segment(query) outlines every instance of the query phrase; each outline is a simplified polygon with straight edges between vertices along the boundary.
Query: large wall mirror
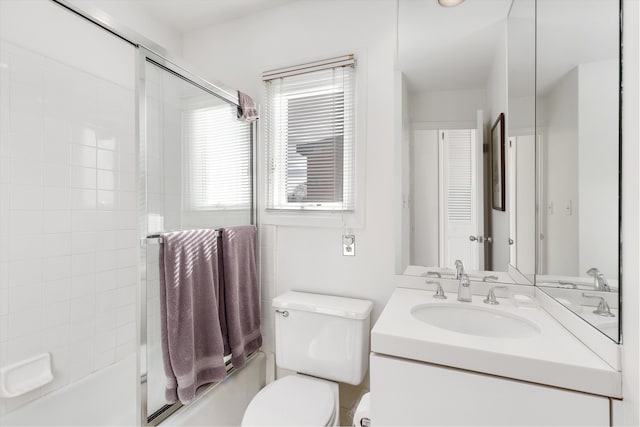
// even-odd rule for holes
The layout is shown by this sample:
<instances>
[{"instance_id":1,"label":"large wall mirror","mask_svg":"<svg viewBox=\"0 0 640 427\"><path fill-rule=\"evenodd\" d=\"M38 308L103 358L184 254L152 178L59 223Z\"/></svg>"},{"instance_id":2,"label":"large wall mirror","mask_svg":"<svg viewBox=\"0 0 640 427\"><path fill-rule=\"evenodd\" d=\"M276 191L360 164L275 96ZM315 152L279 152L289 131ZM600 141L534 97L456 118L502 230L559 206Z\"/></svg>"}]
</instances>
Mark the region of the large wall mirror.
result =
<instances>
[{"instance_id":1,"label":"large wall mirror","mask_svg":"<svg viewBox=\"0 0 640 427\"><path fill-rule=\"evenodd\" d=\"M403 269L404 274L452 277L456 260L460 260L471 279L498 282L512 282L511 242L516 238L510 231L509 184L507 178L509 160L504 148L507 144L507 20L512 0L467 1L456 7L448 8L440 6L437 1L400 0L398 22L399 63L404 77L403 116L404 131L402 144L403 156Z\"/></svg>"},{"instance_id":2,"label":"large wall mirror","mask_svg":"<svg viewBox=\"0 0 640 427\"><path fill-rule=\"evenodd\" d=\"M619 0L468 0L455 7L441 7L436 0L398 0L398 57L402 78L402 205L398 273L407 275L453 277L455 260L461 260L472 281L535 284L615 341L619 341L619 75L620 7Z\"/></svg>"},{"instance_id":3,"label":"large wall mirror","mask_svg":"<svg viewBox=\"0 0 640 427\"><path fill-rule=\"evenodd\" d=\"M620 4L618 0L537 0L536 120L538 145L538 224L536 284L614 340L619 341L619 270L620 82Z\"/></svg>"}]
</instances>

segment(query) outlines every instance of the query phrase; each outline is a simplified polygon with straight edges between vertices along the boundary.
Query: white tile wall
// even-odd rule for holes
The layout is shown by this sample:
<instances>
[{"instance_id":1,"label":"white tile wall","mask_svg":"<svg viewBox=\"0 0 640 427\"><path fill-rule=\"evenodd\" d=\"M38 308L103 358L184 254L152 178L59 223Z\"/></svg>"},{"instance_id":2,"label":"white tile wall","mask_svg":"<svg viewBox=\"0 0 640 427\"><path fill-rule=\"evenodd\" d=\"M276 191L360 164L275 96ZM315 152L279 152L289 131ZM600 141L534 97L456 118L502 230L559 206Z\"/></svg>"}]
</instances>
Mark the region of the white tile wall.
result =
<instances>
[{"instance_id":1,"label":"white tile wall","mask_svg":"<svg viewBox=\"0 0 640 427\"><path fill-rule=\"evenodd\" d=\"M9 67L0 70L0 250L0 367L43 352L52 353L54 381L44 388L0 405L0 416L47 392L62 387L135 352L135 312L137 272L137 225L135 176L134 91L1 40L0 57Z\"/></svg>"}]
</instances>

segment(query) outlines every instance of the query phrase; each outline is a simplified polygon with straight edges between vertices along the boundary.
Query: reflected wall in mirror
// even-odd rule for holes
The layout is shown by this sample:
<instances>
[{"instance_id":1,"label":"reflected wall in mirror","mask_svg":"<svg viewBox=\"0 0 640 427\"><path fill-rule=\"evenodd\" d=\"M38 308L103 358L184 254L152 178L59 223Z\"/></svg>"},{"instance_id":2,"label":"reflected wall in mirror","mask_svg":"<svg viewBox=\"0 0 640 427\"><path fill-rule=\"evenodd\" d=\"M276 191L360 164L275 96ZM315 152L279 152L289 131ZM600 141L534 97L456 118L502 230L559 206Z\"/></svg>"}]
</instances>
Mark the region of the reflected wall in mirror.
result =
<instances>
[{"instance_id":1,"label":"reflected wall in mirror","mask_svg":"<svg viewBox=\"0 0 640 427\"><path fill-rule=\"evenodd\" d=\"M507 127L508 141L506 145L508 167L506 172L509 191L507 208L509 217L509 255L510 263L532 283L535 269L535 165L535 21L535 0L514 0L509 13L507 53L508 61L508 100Z\"/></svg>"},{"instance_id":2,"label":"reflected wall in mirror","mask_svg":"<svg viewBox=\"0 0 640 427\"><path fill-rule=\"evenodd\" d=\"M618 331L610 326L618 322L619 258L619 194L620 31L620 5L618 0L537 0L537 69L536 120L538 146L537 159L539 169L538 186L538 249L536 284L540 286L565 288L569 291L548 291L562 302L613 338L618 341ZM610 310L603 309L603 301L607 302Z\"/></svg>"},{"instance_id":3,"label":"reflected wall in mirror","mask_svg":"<svg viewBox=\"0 0 640 427\"><path fill-rule=\"evenodd\" d=\"M398 35L399 62L403 77L403 100L402 181L403 185L402 238L402 273L409 274L437 273L444 277L454 274L454 262L461 259L472 280L510 282L510 242L516 239L511 234L508 208L510 185L505 175L505 211L492 210L491 181L491 165L488 147L491 127L499 116L507 113L507 20L512 0L467 1L454 8L440 7L436 1L399 0Z\"/></svg>"}]
</instances>

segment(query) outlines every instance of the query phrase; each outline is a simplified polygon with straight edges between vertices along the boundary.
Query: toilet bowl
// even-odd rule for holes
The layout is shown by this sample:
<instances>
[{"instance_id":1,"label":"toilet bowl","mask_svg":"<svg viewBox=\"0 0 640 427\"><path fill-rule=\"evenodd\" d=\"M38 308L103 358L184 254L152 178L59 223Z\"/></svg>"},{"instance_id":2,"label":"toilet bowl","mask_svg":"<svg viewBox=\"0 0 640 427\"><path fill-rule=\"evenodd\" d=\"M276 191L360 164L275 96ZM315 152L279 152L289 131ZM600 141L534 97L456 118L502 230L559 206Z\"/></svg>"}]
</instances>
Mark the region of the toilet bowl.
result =
<instances>
[{"instance_id":1,"label":"toilet bowl","mask_svg":"<svg viewBox=\"0 0 640 427\"><path fill-rule=\"evenodd\" d=\"M242 426L337 426L339 419L339 399L338 384L333 382L298 374L294 374L274 381L261 390L253 399L245 412L242 422Z\"/></svg>"},{"instance_id":2,"label":"toilet bowl","mask_svg":"<svg viewBox=\"0 0 640 427\"><path fill-rule=\"evenodd\" d=\"M361 384L368 367L369 343L369 324L372 302L364 300L290 291L273 299L275 318L276 365L297 373L279 379L271 383L258 392L246 409L242 422L242 426L340 426L339 412L340 408L338 382L356 385Z\"/></svg>"}]
</instances>

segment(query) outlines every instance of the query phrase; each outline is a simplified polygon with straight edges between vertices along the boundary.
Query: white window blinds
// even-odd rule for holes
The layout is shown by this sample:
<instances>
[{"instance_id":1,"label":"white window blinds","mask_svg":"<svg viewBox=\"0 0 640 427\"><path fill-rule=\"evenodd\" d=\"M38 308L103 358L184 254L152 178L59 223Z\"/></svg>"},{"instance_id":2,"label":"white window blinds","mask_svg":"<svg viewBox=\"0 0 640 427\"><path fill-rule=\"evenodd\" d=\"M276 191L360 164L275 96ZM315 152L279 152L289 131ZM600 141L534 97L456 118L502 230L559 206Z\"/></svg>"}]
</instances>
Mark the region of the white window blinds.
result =
<instances>
[{"instance_id":1,"label":"white window blinds","mask_svg":"<svg viewBox=\"0 0 640 427\"><path fill-rule=\"evenodd\" d=\"M249 209L252 201L252 158L250 124L237 120L236 106L221 104L188 108L183 111L183 138L186 143L187 170L186 175L188 209L197 210Z\"/></svg>"},{"instance_id":2,"label":"white window blinds","mask_svg":"<svg viewBox=\"0 0 640 427\"><path fill-rule=\"evenodd\" d=\"M266 169L268 173L267 209L291 210L351 211L354 206L354 59L348 56L322 62L265 73L267 107L265 125L268 152Z\"/></svg>"}]
</instances>

